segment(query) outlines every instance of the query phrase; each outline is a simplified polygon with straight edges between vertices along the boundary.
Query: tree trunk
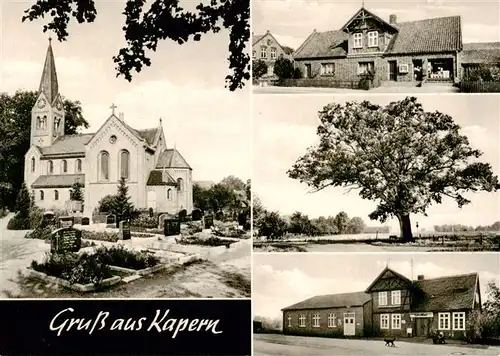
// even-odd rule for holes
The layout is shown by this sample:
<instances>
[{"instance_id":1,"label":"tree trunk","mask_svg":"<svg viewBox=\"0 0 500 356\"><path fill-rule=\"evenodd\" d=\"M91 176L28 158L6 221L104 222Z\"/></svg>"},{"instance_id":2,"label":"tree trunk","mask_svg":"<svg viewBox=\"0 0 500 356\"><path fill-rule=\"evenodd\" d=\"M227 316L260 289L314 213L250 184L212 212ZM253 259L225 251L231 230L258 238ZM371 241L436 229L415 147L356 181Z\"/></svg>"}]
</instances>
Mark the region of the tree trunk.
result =
<instances>
[{"instance_id":1,"label":"tree trunk","mask_svg":"<svg viewBox=\"0 0 500 356\"><path fill-rule=\"evenodd\" d=\"M403 242L409 242L413 241L413 237L411 227L411 223L409 214L404 215L398 216L398 218L400 226L400 237L402 238Z\"/></svg>"}]
</instances>

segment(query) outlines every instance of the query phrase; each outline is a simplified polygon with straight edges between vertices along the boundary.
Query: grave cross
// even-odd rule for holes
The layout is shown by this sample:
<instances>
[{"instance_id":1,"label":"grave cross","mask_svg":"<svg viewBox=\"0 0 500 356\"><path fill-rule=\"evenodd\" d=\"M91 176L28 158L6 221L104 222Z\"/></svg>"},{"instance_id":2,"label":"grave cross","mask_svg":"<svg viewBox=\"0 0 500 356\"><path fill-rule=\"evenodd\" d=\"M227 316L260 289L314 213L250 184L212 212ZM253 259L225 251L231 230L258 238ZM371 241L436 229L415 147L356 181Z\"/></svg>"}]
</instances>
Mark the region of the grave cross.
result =
<instances>
[{"instance_id":1,"label":"grave cross","mask_svg":"<svg viewBox=\"0 0 500 356\"><path fill-rule=\"evenodd\" d=\"M118 107L113 103L110 107L112 110L112 115L115 115L115 109Z\"/></svg>"}]
</instances>

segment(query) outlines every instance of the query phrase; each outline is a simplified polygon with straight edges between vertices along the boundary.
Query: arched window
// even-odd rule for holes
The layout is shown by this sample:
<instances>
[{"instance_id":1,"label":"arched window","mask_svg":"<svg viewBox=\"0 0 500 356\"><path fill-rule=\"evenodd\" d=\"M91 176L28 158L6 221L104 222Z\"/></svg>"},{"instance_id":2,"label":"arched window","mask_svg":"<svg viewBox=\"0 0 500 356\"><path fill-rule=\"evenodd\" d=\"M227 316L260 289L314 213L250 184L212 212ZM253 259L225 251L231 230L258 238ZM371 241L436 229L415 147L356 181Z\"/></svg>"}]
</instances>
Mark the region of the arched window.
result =
<instances>
[{"instance_id":1,"label":"arched window","mask_svg":"<svg viewBox=\"0 0 500 356\"><path fill-rule=\"evenodd\" d=\"M59 194L58 190L54 190L54 200L58 200L59 198Z\"/></svg>"},{"instance_id":2,"label":"arched window","mask_svg":"<svg viewBox=\"0 0 500 356\"><path fill-rule=\"evenodd\" d=\"M34 156L31 160L31 171L34 172L35 172L35 160Z\"/></svg>"},{"instance_id":3,"label":"arched window","mask_svg":"<svg viewBox=\"0 0 500 356\"><path fill-rule=\"evenodd\" d=\"M171 199L171 189L168 189L167 192L167 199Z\"/></svg>"},{"instance_id":4,"label":"arched window","mask_svg":"<svg viewBox=\"0 0 500 356\"><path fill-rule=\"evenodd\" d=\"M77 173L81 173L82 171L82 163L81 159L77 159L76 162L76 171Z\"/></svg>"},{"instance_id":5,"label":"arched window","mask_svg":"<svg viewBox=\"0 0 500 356\"><path fill-rule=\"evenodd\" d=\"M129 169L130 163L130 155L128 151L124 150L120 152L120 178L121 178L129 179L130 167Z\"/></svg>"},{"instance_id":6,"label":"arched window","mask_svg":"<svg viewBox=\"0 0 500 356\"><path fill-rule=\"evenodd\" d=\"M68 161L64 160L62 162L62 169L63 173L67 173L67 162Z\"/></svg>"},{"instance_id":7,"label":"arched window","mask_svg":"<svg viewBox=\"0 0 500 356\"><path fill-rule=\"evenodd\" d=\"M177 186L178 184L177 189L180 192L184 191L183 190L183 180L182 178L178 178L177 181Z\"/></svg>"},{"instance_id":8,"label":"arched window","mask_svg":"<svg viewBox=\"0 0 500 356\"><path fill-rule=\"evenodd\" d=\"M41 121L41 129L44 130L47 128L47 116L44 115Z\"/></svg>"},{"instance_id":9,"label":"arched window","mask_svg":"<svg viewBox=\"0 0 500 356\"><path fill-rule=\"evenodd\" d=\"M108 180L109 178L109 153L105 151L102 151L100 154L100 178L104 180Z\"/></svg>"},{"instance_id":10,"label":"arched window","mask_svg":"<svg viewBox=\"0 0 500 356\"><path fill-rule=\"evenodd\" d=\"M37 116L36 121L36 129L41 129L41 120L39 116Z\"/></svg>"},{"instance_id":11,"label":"arched window","mask_svg":"<svg viewBox=\"0 0 500 356\"><path fill-rule=\"evenodd\" d=\"M40 200L43 201L44 199L44 192L42 189L40 192Z\"/></svg>"},{"instance_id":12,"label":"arched window","mask_svg":"<svg viewBox=\"0 0 500 356\"><path fill-rule=\"evenodd\" d=\"M48 163L48 168L49 174L53 174L53 161L50 160Z\"/></svg>"}]
</instances>

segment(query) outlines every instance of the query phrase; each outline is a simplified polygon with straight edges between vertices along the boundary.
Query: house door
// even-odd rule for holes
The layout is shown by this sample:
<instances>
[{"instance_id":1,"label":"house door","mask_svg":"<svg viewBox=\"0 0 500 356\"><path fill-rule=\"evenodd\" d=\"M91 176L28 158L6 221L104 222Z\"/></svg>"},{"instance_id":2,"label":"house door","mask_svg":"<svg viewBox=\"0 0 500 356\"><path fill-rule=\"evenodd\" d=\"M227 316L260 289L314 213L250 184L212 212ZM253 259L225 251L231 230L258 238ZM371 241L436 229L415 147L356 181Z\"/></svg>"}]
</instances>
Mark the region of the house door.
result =
<instances>
[{"instance_id":1,"label":"house door","mask_svg":"<svg viewBox=\"0 0 500 356\"><path fill-rule=\"evenodd\" d=\"M389 61L389 80L392 81L397 81L397 62L395 61Z\"/></svg>"},{"instance_id":2,"label":"house door","mask_svg":"<svg viewBox=\"0 0 500 356\"><path fill-rule=\"evenodd\" d=\"M422 81L423 77L423 64L422 60L413 60L413 68L414 80L418 81Z\"/></svg>"},{"instance_id":3,"label":"house door","mask_svg":"<svg viewBox=\"0 0 500 356\"><path fill-rule=\"evenodd\" d=\"M355 314L353 313L345 313L344 316L344 336L354 336L355 334Z\"/></svg>"},{"instance_id":4,"label":"house door","mask_svg":"<svg viewBox=\"0 0 500 356\"><path fill-rule=\"evenodd\" d=\"M311 78L312 76L311 64L305 64L306 72L306 78Z\"/></svg>"},{"instance_id":5,"label":"house door","mask_svg":"<svg viewBox=\"0 0 500 356\"><path fill-rule=\"evenodd\" d=\"M416 323L415 332L416 336L423 336L427 337L429 335L430 319L428 318L416 318Z\"/></svg>"}]
</instances>

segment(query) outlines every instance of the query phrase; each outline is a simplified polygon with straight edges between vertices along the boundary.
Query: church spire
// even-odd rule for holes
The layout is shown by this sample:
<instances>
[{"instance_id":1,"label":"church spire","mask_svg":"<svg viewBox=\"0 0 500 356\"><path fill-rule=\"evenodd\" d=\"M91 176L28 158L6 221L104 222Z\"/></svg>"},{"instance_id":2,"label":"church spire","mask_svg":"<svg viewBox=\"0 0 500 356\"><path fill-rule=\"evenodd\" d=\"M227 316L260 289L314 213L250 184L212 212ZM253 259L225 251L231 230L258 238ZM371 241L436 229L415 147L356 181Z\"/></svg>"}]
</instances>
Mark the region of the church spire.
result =
<instances>
[{"instance_id":1,"label":"church spire","mask_svg":"<svg viewBox=\"0 0 500 356\"><path fill-rule=\"evenodd\" d=\"M49 103L52 104L58 93L58 85L57 76L54 57L51 44L51 38L49 38L49 45L47 50L46 57L41 79L39 88L39 92L43 92Z\"/></svg>"}]
</instances>

